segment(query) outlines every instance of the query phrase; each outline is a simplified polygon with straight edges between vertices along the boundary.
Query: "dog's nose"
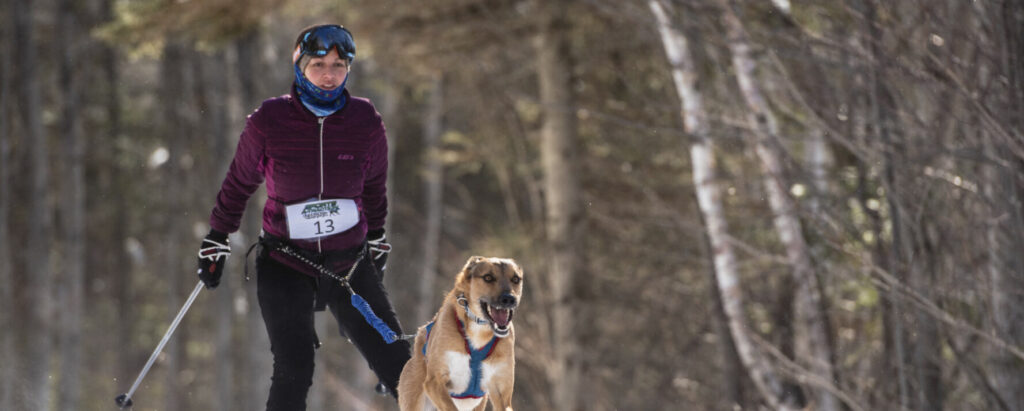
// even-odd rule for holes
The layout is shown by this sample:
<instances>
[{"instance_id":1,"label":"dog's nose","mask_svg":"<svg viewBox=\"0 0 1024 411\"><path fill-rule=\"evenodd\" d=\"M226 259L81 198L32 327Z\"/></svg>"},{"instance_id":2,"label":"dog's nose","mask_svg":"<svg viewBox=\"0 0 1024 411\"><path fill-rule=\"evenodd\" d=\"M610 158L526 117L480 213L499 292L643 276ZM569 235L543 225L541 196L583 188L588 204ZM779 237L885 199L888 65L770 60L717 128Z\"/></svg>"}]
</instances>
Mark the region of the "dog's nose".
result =
<instances>
[{"instance_id":1,"label":"dog's nose","mask_svg":"<svg viewBox=\"0 0 1024 411\"><path fill-rule=\"evenodd\" d=\"M505 293L498 297L498 303L502 306L509 307L507 306L512 306L516 304L516 297L509 293Z\"/></svg>"}]
</instances>

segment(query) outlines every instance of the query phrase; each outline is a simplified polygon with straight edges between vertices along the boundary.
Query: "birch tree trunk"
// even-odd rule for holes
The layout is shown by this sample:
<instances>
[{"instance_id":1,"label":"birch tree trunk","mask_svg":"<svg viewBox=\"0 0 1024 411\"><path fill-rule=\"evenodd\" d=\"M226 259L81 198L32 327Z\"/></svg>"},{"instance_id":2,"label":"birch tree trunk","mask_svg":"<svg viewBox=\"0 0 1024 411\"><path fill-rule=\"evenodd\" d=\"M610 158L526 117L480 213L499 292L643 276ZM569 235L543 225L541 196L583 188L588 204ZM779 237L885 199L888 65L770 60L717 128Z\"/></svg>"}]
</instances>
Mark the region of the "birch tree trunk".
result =
<instances>
[{"instance_id":1,"label":"birch tree trunk","mask_svg":"<svg viewBox=\"0 0 1024 411\"><path fill-rule=\"evenodd\" d=\"M437 267L440 249L441 227L441 220L443 216L443 190L444 174L440 140L443 129L444 99L443 101L444 79L442 73L437 73L432 81L424 122L423 150L425 154L424 163L423 186L426 199L424 203L425 225L422 247L423 256L422 271L419 278L416 318L416 324L423 324L430 320L437 305L435 289L435 280L438 276Z\"/></svg>"},{"instance_id":2,"label":"birch tree trunk","mask_svg":"<svg viewBox=\"0 0 1024 411\"><path fill-rule=\"evenodd\" d=\"M659 0L650 0L649 5L657 21L659 33L672 69L672 75L682 106L681 114L685 130L695 138L690 148L696 194L710 243L716 281L730 332L739 356L758 390L767 403L774 409L793 410L800 408L798 404L791 403L784 394L782 382L760 351L755 346L745 321L743 298L733 245L729 242L728 225L723 208L711 138L702 96L696 87L697 71L685 37L671 26L666 12Z\"/></svg>"},{"instance_id":3,"label":"birch tree trunk","mask_svg":"<svg viewBox=\"0 0 1024 411\"><path fill-rule=\"evenodd\" d=\"M835 374L832 363L833 355L828 333L827 319L823 310L824 303L818 278L811 261L810 251L804 238L795 203L788 193L788 184L784 181L782 159L774 145L778 143L778 127L755 77L755 63L750 54L750 44L742 24L736 16L729 0L719 0L723 13L723 22L727 31L728 43L741 92L750 110L750 121L756 137L756 150L765 171L765 184L774 218L774 225L786 250L787 258L792 268L797 288L795 292L796 341L795 348L797 360L814 376L815 396L819 410L836 411L840 408L839 399L829 390L834 388Z\"/></svg>"},{"instance_id":4,"label":"birch tree trunk","mask_svg":"<svg viewBox=\"0 0 1024 411\"><path fill-rule=\"evenodd\" d=\"M49 144L41 123L41 88L39 83L33 20L33 2L29 0L14 0L12 15L15 46L12 54L16 72L14 78L18 79L15 93L24 142L29 153L29 168L30 192L27 205L31 211L24 255L26 263L26 294L22 299L24 306L19 310L23 315L19 335L19 354L20 366L16 366L17 371L24 370L23 376L27 389L21 392L20 401L16 401L15 409L48 410L52 402L50 397L51 387L49 379L51 351L51 322L53 317L51 260L50 255L52 243L53 217L48 195L50 180Z\"/></svg>"},{"instance_id":5,"label":"birch tree trunk","mask_svg":"<svg viewBox=\"0 0 1024 411\"><path fill-rule=\"evenodd\" d=\"M812 194L808 200L808 207L812 216L819 216L821 213L821 199L828 198L828 186L827 171L831 161L831 156L825 138L825 132L819 129L815 129L810 131L809 139L806 145L805 151L806 155L806 162L809 166L811 176Z\"/></svg>"},{"instance_id":6,"label":"birch tree trunk","mask_svg":"<svg viewBox=\"0 0 1024 411\"><path fill-rule=\"evenodd\" d=\"M76 73L82 66L76 52L81 49L78 15L76 0L61 0L58 9L58 44L68 45L55 49L59 54L59 83L63 91L61 127L63 140L65 175L63 187L64 199L62 209L65 252L63 268L63 277L59 287L61 326L60 330L61 370L58 391L58 409L73 411L79 409L81 394L81 371L82 323L84 304L85 228L85 174L83 165L84 147L80 118L77 113L79 106L79 84Z\"/></svg>"},{"instance_id":7,"label":"birch tree trunk","mask_svg":"<svg viewBox=\"0 0 1024 411\"><path fill-rule=\"evenodd\" d=\"M583 238L583 220L580 182L577 177L577 128L572 87L572 68L568 44L569 22L565 5L538 1L534 4L540 23L535 40L541 106L544 114L541 129L541 157L545 194L547 246L551 257L550 272L546 275L550 299L551 339L548 343L552 354L547 374L554 409L572 411L578 409L581 367L575 328L574 313L576 309L575 281L583 263L580 244Z\"/></svg>"}]
</instances>

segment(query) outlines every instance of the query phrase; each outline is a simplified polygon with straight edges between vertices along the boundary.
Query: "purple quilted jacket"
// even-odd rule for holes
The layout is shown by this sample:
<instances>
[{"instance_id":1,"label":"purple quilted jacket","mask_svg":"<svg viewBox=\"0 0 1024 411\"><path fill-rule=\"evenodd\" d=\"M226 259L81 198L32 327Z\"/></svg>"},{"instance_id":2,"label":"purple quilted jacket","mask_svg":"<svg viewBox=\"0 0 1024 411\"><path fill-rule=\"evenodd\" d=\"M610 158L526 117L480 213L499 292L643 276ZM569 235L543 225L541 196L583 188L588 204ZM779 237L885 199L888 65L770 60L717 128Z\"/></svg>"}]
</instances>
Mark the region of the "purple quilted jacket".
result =
<instances>
[{"instance_id":1,"label":"purple quilted jacket","mask_svg":"<svg viewBox=\"0 0 1024 411\"><path fill-rule=\"evenodd\" d=\"M296 246L315 251L343 250L361 245L369 230L382 228L387 214L386 179L388 163L385 128L379 114L368 99L351 97L346 89L347 103L340 111L320 119L302 105L293 88L291 94L268 99L248 118L238 144L234 158L223 182L210 218L210 227L229 234L239 228L246 202L262 182L266 181L268 197L263 213L263 231L275 236L287 239L288 231L284 206L317 198L346 198L355 200L360 215L360 223L343 232L316 240L292 240Z\"/></svg>"}]
</instances>

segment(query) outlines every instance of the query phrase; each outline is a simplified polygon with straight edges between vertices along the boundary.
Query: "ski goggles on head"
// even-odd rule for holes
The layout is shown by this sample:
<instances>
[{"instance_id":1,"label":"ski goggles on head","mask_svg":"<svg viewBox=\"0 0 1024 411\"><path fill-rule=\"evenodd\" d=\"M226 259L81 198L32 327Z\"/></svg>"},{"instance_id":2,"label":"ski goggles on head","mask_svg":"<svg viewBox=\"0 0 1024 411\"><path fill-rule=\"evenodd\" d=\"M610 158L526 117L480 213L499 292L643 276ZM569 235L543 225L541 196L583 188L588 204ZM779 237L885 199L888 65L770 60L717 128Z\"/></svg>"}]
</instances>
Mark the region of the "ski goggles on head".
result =
<instances>
[{"instance_id":1,"label":"ski goggles on head","mask_svg":"<svg viewBox=\"0 0 1024 411\"><path fill-rule=\"evenodd\" d=\"M297 46L293 60L296 61L303 55L308 55L318 57L322 57L329 53L331 49L336 49L340 57L344 58L351 62L354 59L356 50L354 40L350 32L340 25L322 25L314 28L305 33L301 38Z\"/></svg>"}]
</instances>

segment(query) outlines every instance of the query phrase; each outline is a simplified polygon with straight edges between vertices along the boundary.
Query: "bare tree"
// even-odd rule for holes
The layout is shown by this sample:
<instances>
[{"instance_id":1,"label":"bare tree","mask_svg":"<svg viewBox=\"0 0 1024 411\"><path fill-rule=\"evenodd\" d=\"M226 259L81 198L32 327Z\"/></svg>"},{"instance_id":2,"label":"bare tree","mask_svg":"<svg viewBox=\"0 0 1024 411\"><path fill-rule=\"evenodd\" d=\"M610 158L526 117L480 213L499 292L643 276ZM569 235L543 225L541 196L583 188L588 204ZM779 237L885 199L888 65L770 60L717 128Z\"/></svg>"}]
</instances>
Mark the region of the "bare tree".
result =
<instances>
[{"instance_id":1,"label":"bare tree","mask_svg":"<svg viewBox=\"0 0 1024 411\"><path fill-rule=\"evenodd\" d=\"M795 284L796 346L796 356L809 371L821 381L831 385L835 378L832 348L829 341L827 319L824 313L822 292L797 212L796 205L788 192L789 184L785 181L781 155L778 151L779 137L778 126L754 74L756 63L750 55L751 45L740 20L735 16L730 0L718 0L723 11L722 20L726 28L733 64L742 94L750 110L749 120L756 137L756 150L764 168L764 181L774 219L775 227L785 248ZM829 387L816 388L817 404L824 411L837 411L841 405Z\"/></svg>"},{"instance_id":2,"label":"bare tree","mask_svg":"<svg viewBox=\"0 0 1024 411\"><path fill-rule=\"evenodd\" d=\"M690 150L695 190L710 242L715 275L732 338L741 359L762 396L775 409L796 409L800 406L789 401L783 392L783 384L755 344L745 320L743 298L735 256L728 231L728 226L721 199L722 190L718 183L713 146L702 95L696 88L697 70L685 36L671 25L664 7L659 0L650 0L649 5L656 18L659 32L669 61L676 90L682 104L681 115L686 131L694 137Z\"/></svg>"},{"instance_id":3,"label":"bare tree","mask_svg":"<svg viewBox=\"0 0 1024 411\"><path fill-rule=\"evenodd\" d=\"M166 284L165 290L167 318L172 318L182 304L182 284L185 278L194 279L186 276L186 271L181 270L184 244L181 226L189 226L180 215L186 204L180 193L184 192L186 177L182 169L182 160L189 135L188 124L193 124L188 113L192 109L189 94L192 79L187 70L191 57L189 48L180 33L169 33L164 46L160 70L162 82L161 104L167 107L162 116L163 141L166 146L168 160L162 167L160 178L166 190L163 200L166 211L161 222L163 229L155 238L161 243L161 259L165 261L159 272ZM163 409L181 409L183 405L181 372L185 363L183 355L187 339L187 327L177 330L174 338L164 348L165 387Z\"/></svg>"},{"instance_id":4,"label":"bare tree","mask_svg":"<svg viewBox=\"0 0 1024 411\"><path fill-rule=\"evenodd\" d=\"M199 168L204 178L195 180L215 184L221 176L221 167L229 162L230 154L228 150L228 102L230 98L227 86L229 61L222 52L209 56L196 56L192 61L194 107L201 117L198 123L198 139L206 149L190 153L199 160L214 166ZM235 312L234 308L236 287L233 280L239 276L230 276L221 282L216 293L211 293L216 308L212 312L215 324L214 351L214 361L209 364L215 369L213 387L215 397L214 408L227 411L235 409L236 362L233 354L236 344L234 336ZM236 273L243 267L244 253L237 253L229 264ZM189 199L203 199L202 193L208 193L207 184L198 184L192 190L196 195L188 195ZM204 221L205 214L199 213L196 220ZM186 240L185 245L199 242ZM187 208L201 207L188 204ZM201 155L208 153L208 157Z\"/></svg>"},{"instance_id":5,"label":"bare tree","mask_svg":"<svg viewBox=\"0 0 1024 411\"><path fill-rule=\"evenodd\" d=\"M268 339L256 297L256 281L248 281L238 290L248 302L244 322L245 352L241 375L254 376L242 380L240 392L242 399L239 409L245 410L262 408L269 389L272 366ZM267 91L262 82L255 79L256 74L263 71L264 61L259 57L265 50L260 48L260 31L251 30L239 38L234 44L237 53L236 72L240 107L238 111L248 113L258 106L262 98L266 98L261 93ZM265 197L265 188L260 188L247 205L240 231L247 238L255 240L262 227L262 215L259 205ZM221 160L222 169L218 176L223 176L230 161L230 154ZM237 133L230 133L224 137L237 142ZM239 131L240 122L235 124L234 130ZM233 148L233 144L228 145Z\"/></svg>"},{"instance_id":6,"label":"bare tree","mask_svg":"<svg viewBox=\"0 0 1024 411\"><path fill-rule=\"evenodd\" d=\"M10 57L9 41L4 41L0 46L0 327L5 330L14 330L13 313L16 308L13 290L14 279L11 258L10 226L9 222L11 206L10 172L11 157L10 153L12 135L8 112ZM13 392L14 366L0 368L0 409L13 409ZM0 334L0 361L9 364L16 364L14 356L14 333L7 332ZM9 2L0 7L0 21L5 21ZM0 28L0 38L7 39L9 34L7 24Z\"/></svg>"},{"instance_id":7,"label":"bare tree","mask_svg":"<svg viewBox=\"0 0 1024 411\"><path fill-rule=\"evenodd\" d=\"M415 320L415 325L427 322L436 310L437 302L435 290L435 281L438 276L437 268L440 250L441 226L444 203L443 199L444 173L440 141L444 125L444 75L438 72L432 79L424 121L423 141L424 167L422 179L425 196L424 206L425 224L421 249L423 254L422 272L419 276L418 301Z\"/></svg>"},{"instance_id":8,"label":"bare tree","mask_svg":"<svg viewBox=\"0 0 1024 411\"><path fill-rule=\"evenodd\" d=\"M35 44L32 1L24 0L15 0L13 4L12 23L15 45L12 55L15 67L17 106L22 127L23 140L28 146L29 155L30 191L27 204L32 213L25 246L26 276L26 294L18 311L24 315L23 326L16 332L20 337L17 369L23 369L28 388L21 393L20 401L16 401L15 409L49 409L51 386L49 378L51 351L51 327L53 316L51 259L50 254L53 226L52 208L49 200L50 170L48 137L44 134L40 116L40 75Z\"/></svg>"},{"instance_id":9,"label":"bare tree","mask_svg":"<svg viewBox=\"0 0 1024 411\"><path fill-rule=\"evenodd\" d=\"M1024 175L1024 159L1014 155L1009 142L994 138L993 133L987 133L989 137L987 144L989 154L995 161L989 168L988 195L994 210L989 231L989 247L990 251L989 274L991 283L992 315L996 335L1017 346L1024 346L1024 282L1024 259L1020 253L1024 242ZM1002 47L999 53L1008 86L1003 97L1005 109L998 113L1007 129L1014 130L1014 137L1020 142L1024 119L1020 109L1024 106L1024 4L1018 1L1006 1L997 15L1003 29ZM991 356L992 377L996 390L1004 403L1012 410L1024 410L1024 365L1006 350L996 348Z\"/></svg>"},{"instance_id":10,"label":"bare tree","mask_svg":"<svg viewBox=\"0 0 1024 411\"><path fill-rule=\"evenodd\" d=\"M907 370L908 356L903 326L904 306L903 302L896 294L888 293L886 302L884 315L886 339L885 344L888 359L887 366L895 371L897 393L900 409L910 408L910 395L909 378ZM885 86L880 76L882 71L880 67L874 66L867 72L865 81L867 117L865 135L878 140L885 146L892 146L891 139L893 125L891 107L884 106ZM905 253L905 231L902 210L892 194L886 197L893 240L884 264L900 278L904 279L902 266ZM864 14L864 25L870 56L881 58L882 32L878 23L877 6L873 0L865 0L862 5ZM892 150L886 150L883 156L883 180L889 192L895 192L895 173L893 169Z\"/></svg>"},{"instance_id":11,"label":"bare tree","mask_svg":"<svg viewBox=\"0 0 1024 411\"><path fill-rule=\"evenodd\" d=\"M569 21L565 5L538 1L533 4L538 14L539 26L534 40L537 56L536 62L543 116L541 131L541 160L544 177L546 216L547 246L551 260L550 271L546 276L549 294L550 330L551 339L548 343L552 354L547 372L554 409L569 411L577 410L581 369L578 343L575 334L575 280L583 265L580 244L583 238L582 197L577 172L577 128L572 87L572 69L568 40Z\"/></svg>"},{"instance_id":12,"label":"bare tree","mask_svg":"<svg viewBox=\"0 0 1024 411\"><path fill-rule=\"evenodd\" d=\"M62 208L65 255L63 259L63 277L60 281L58 296L60 303L60 330L61 370L58 394L58 408L64 410L77 410L81 404L82 321L84 307L85 235L85 221L86 201L85 197L84 144L80 118L78 70L80 66L78 51L81 47L70 46L80 41L78 4L75 0L61 0L59 6L58 43L69 46L54 49L59 54L59 83L63 92L61 133L63 137L65 185L63 191L67 196Z\"/></svg>"}]
</instances>

